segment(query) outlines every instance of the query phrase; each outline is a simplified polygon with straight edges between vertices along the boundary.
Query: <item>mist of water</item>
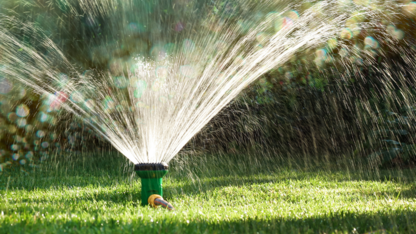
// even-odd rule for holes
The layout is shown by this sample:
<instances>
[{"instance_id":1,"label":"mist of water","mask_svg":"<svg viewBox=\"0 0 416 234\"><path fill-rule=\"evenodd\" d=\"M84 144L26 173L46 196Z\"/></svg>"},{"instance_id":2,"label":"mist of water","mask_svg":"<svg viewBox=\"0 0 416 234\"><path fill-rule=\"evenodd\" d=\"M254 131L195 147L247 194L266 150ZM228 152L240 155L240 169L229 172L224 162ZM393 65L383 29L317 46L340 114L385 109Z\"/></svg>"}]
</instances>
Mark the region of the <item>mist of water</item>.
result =
<instances>
[{"instance_id":1,"label":"mist of water","mask_svg":"<svg viewBox=\"0 0 416 234\"><path fill-rule=\"evenodd\" d=\"M339 9L339 1L324 1L294 16L288 17L291 8L283 2L278 12L272 12L253 25L251 18L239 20L250 25L248 32L241 37L237 25L220 17L210 20L218 27L215 33L194 30L185 37L177 38L169 53L160 50L154 57L132 56L126 70L115 76L105 69L95 69L82 73L48 37L43 36L43 32L29 24L17 23L11 18L3 17L0 27L0 39L1 63L5 65L2 71L8 78L17 80L50 97L50 110L63 108L85 121L133 163L162 162L169 162L183 147L195 135L245 88L263 74L276 67L282 66L298 52L310 48L316 48L340 34L349 15ZM84 12L90 12L92 21L98 16L111 18L113 25L125 18L120 12L120 8L127 10L130 5L126 2L115 8L116 1L103 1L99 4L94 1L80 1ZM26 44L9 30L11 24L26 30L47 52L41 53ZM354 10L366 15L375 16L374 11L364 6L356 6ZM77 11L70 8L70 15ZM366 27L363 22L359 27ZM194 25L195 30L201 25ZM367 27L372 27L370 22Z\"/></svg>"}]
</instances>

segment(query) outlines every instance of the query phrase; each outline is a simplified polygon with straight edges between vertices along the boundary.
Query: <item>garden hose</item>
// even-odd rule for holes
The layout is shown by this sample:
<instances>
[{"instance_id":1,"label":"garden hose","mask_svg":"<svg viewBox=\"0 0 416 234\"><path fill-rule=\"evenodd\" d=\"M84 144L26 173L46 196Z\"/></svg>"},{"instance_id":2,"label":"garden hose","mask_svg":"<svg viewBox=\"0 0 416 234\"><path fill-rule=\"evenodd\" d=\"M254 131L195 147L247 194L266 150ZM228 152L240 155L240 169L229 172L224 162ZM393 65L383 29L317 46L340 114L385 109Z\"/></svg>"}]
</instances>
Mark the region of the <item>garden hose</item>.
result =
<instances>
[{"instance_id":1,"label":"garden hose","mask_svg":"<svg viewBox=\"0 0 416 234\"><path fill-rule=\"evenodd\" d=\"M160 195L154 194L148 198L148 202L152 207L156 208L160 205L165 208L169 210L174 210L174 207L168 202L163 199Z\"/></svg>"}]
</instances>

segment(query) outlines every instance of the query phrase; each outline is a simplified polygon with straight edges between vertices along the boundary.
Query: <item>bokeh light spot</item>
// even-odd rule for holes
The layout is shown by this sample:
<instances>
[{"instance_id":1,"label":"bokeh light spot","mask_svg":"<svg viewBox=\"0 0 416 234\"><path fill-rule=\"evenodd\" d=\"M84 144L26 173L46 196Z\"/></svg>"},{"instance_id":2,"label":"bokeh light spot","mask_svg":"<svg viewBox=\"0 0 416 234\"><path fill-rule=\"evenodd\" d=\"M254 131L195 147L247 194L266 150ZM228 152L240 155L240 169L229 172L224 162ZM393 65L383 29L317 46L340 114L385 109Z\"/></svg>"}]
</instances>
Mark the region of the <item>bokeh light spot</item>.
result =
<instances>
[{"instance_id":1,"label":"bokeh light spot","mask_svg":"<svg viewBox=\"0 0 416 234\"><path fill-rule=\"evenodd\" d=\"M79 103L83 101L83 95L78 91L74 91L70 96L70 100L75 103Z\"/></svg>"},{"instance_id":2,"label":"bokeh light spot","mask_svg":"<svg viewBox=\"0 0 416 234\"><path fill-rule=\"evenodd\" d=\"M13 83L12 83L7 79L3 77L0 77L0 94L7 94L11 91L13 87Z\"/></svg>"},{"instance_id":3,"label":"bokeh light spot","mask_svg":"<svg viewBox=\"0 0 416 234\"><path fill-rule=\"evenodd\" d=\"M109 96L106 96L103 101L104 110L109 111L114 109L116 104L113 99Z\"/></svg>"},{"instance_id":4,"label":"bokeh light spot","mask_svg":"<svg viewBox=\"0 0 416 234\"><path fill-rule=\"evenodd\" d=\"M344 30L343 28L340 34L340 37L343 39L350 39L354 36L353 35L352 31L348 28L344 28Z\"/></svg>"},{"instance_id":5,"label":"bokeh light spot","mask_svg":"<svg viewBox=\"0 0 416 234\"><path fill-rule=\"evenodd\" d=\"M292 72L289 71L285 73L285 78L289 79L289 80L293 78L293 76Z\"/></svg>"},{"instance_id":6,"label":"bokeh light spot","mask_svg":"<svg viewBox=\"0 0 416 234\"><path fill-rule=\"evenodd\" d=\"M17 120L18 116L13 112L12 112L8 114L7 117L10 122L15 122Z\"/></svg>"},{"instance_id":7,"label":"bokeh light spot","mask_svg":"<svg viewBox=\"0 0 416 234\"><path fill-rule=\"evenodd\" d=\"M56 82L57 82L58 87L61 87L62 88L66 86L69 82L69 78L66 74L62 73L61 73L57 75L59 76L58 77Z\"/></svg>"},{"instance_id":8,"label":"bokeh light spot","mask_svg":"<svg viewBox=\"0 0 416 234\"><path fill-rule=\"evenodd\" d=\"M36 132L36 136L39 138L43 138L45 136L45 132L41 130L39 130Z\"/></svg>"},{"instance_id":9,"label":"bokeh light spot","mask_svg":"<svg viewBox=\"0 0 416 234\"><path fill-rule=\"evenodd\" d=\"M184 65L180 67L180 71L181 75L183 75L185 77L192 79L196 78L198 75L198 73L196 69L193 65Z\"/></svg>"},{"instance_id":10,"label":"bokeh light spot","mask_svg":"<svg viewBox=\"0 0 416 234\"><path fill-rule=\"evenodd\" d=\"M168 76L168 70L166 66L160 66L156 68L156 77L162 79L166 79Z\"/></svg>"},{"instance_id":11,"label":"bokeh light spot","mask_svg":"<svg viewBox=\"0 0 416 234\"><path fill-rule=\"evenodd\" d=\"M330 38L327 43L328 47L328 48L333 49L337 47L338 46L338 42L336 38Z\"/></svg>"},{"instance_id":12,"label":"bokeh light spot","mask_svg":"<svg viewBox=\"0 0 416 234\"><path fill-rule=\"evenodd\" d=\"M20 158L20 155L18 153L14 153L12 156L12 159L16 161Z\"/></svg>"},{"instance_id":13,"label":"bokeh light spot","mask_svg":"<svg viewBox=\"0 0 416 234\"><path fill-rule=\"evenodd\" d=\"M164 82L162 79L157 79L153 82L152 86L152 90L155 91L159 91L159 89L163 86Z\"/></svg>"},{"instance_id":14,"label":"bokeh light spot","mask_svg":"<svg viewBox=\"0 0 416 234\"><path fill-rule=\"evenodd\" d=\"M379 43L374 38L370 36L368 36L364 39L364 43L365 45L374 49L377 49L379 47Z\"/></svg>"},{"instance_id":15,"label":"bokeh light spot","mask_svg":"<svg viewBox=\"0 0 416 234\"><path fill-rule=\"evenodd\" d=\"M48 121L50 117L49 116L49 115L43 112L39 112L38 117L39 121L42 123L44 123Z\"/></svg>"},{"instance_id":16,"label":"bokeh light spot","mask_svg":"<svg viewBox=\"0 0 416 234\"><path fill-rule=\"evenodd\" d=\"M16 122L16 125L20 128L24 128L27 124L27 120L24 118L18 118Z\"/></svg>"},{"instance_id":17,"label":"bokeh light spot","mask_svg":"<svg viewBox=\"0 0 416 234\"><path fill-rule=\"evenodd\" d=\"M25 117L29 115L30 111L27 105L23 104L19 105L16 108L16 115L20 117Z\"/></svg>"},{"instance_id":18,"label":"bokeh light spot","mask_svg":"<svg viewBox=\"0 0 416 234\"><path fill-rule=\"evenodd\" d=\"M30 151L26 153L25 158L29 160L30 161L31 161L34 155L32 151Z\"/></svg>"},{"instance_id":19,"label":"bokeh light spot","mask_svg":"<svg viewBox=\"0 0 416 234\"><path fill-rule=\"evenodd\" d=\"M174 29L176 32L180 32L185 28L185 24L181 22L179 22L175 25Z\"/></svg>"},{"instance_id":20,"label":"bokeh light spot","mask_svg":"<svg viewBox=\"0 0 416 234\"><path fill-rule=\"evenodd\" d=\"M126 88L128 83L126 78L123 76L118 76L113 79L114 83L114 84L117 88L122 89Z\"/></svg>"},{"instance_id":21,"label":"bokeh light spot","mask_svg":"<svg viewBox=\"0 0 416 234\"><path fill-rule=\"evenodd\" d=\"M188 39L184 39L186 40L183 40L182 47L182 51L185 53L191 53L193 52L195 48L195 44L192 40Z\"/></svg>"},{"instance_id":22,"label":"bokeh light spot","mask_svg":"<svg viewBox=\"0 0 416 234\"><path fill-rule=\"evenodd\" d=\"M16 151L20 149L19 145L16 144L12 144L10 147L12 151Z\"/></svg>"},{"instance_id":23,"label":"bokeh light spot","mask_svg":"<svg viewBox=\"0 0 416 234\"><path fill-rule=\"evenodd\" d=\"M152 57L156 60L160 61L165 59L167 57L167 53L163 46L159 45L156 45L152 47L150 51L151 57Z\"/></svg>"},{"instance_id":24,"label":"bokeh light spot","mask_svg":"<svg viewBox=\"0 0 416 234\"><path fill-rule=\"evenodd\" d=\"M41 145L41 147L45 149L49 147L49 143L47 142L42 142Z\"/></svg>"},{"instance_id":25,"label":"bokeh light spot","mask_svg":"<svg viewBox=\"0 0 416 234\"><path fill-rule=\"evenodd\" d=\"M134 89L134 93L133 94L135 98L141 98L143 94L147 87L147 82L143 80L140 80L132 79L131 85Z\"/></svg>"}]
</instances>

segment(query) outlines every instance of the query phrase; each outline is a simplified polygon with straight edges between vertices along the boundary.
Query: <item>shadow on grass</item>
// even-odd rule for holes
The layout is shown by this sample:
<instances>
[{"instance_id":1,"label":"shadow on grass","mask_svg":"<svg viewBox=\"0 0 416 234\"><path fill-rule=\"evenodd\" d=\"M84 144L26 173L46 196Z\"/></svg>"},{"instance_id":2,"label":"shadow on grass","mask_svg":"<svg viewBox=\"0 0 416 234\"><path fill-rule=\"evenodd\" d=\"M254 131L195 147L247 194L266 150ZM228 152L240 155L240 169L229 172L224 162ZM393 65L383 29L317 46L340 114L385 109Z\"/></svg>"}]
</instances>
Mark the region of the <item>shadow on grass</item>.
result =
<instances>
[{"instance_id":1,"label":"shadow on grass","mask_svg":"<svg viewBox=\"0 0 416 234\"><path fill-rule=\"evenodd\" d=\"M406 183L416 183L416 169L369 170L361 168L350 168L344 164L337 165L326 161L306 160L300 157L294 158L287 158L266 156L260 155L211 155L190 157L182 156L172 160L170 172L167 177L176 180L191 180L196 185L204 180L222 180L218 178L237 178L232 183L242 178L241 182L254 183L283 181L288 180L299 180L312 179L318 177L323 178L328 181L388 181ZM134 179L133 165L124 157L118 153L96 154L90 154L86 154L75 158L56 155L39 168L30 169L29 174L17 171L0 174L0 190L4 190L8 182L10 186L27 189L40 188L49 188L56 185L73 186L85 186L97 184L106 185L121 183L131 179L138 180L137 175ZM265 176L269 175L268 179L258 179ZM218 182L219 186L228 182ZM98 180L96 184L93 180Z\"/></svg>"},{"instance_id":2,"label":"shadow on grass","mask_svg":"<svg viewBox=\"0 0 416 234\"><path fill-rule=\"evenodd\" d=\"M185 178L183 178L179 181L173 179L164 185L164 198L168 200L173 200L179 196L194 196L202 194L209 194L214 190L219 190L226 187L233 187L268 184L278 182L284 178L288 184L291 183L295 186L301 188L305 186L314 188L313 182L320 186L317 182L311 181L314 177L290 177L282 175L282 179L277 175L268 175L265 179L258 176L232 177L201 178L200 181L193 183ZM57 202L67 201L69 199L75 202L99 201L119 203L125 205L131 202L139 207L141 195L141 185L137 180L129 184L128 181L118 183L111 182L111 179L100 177L89 177L86 179L81 177L79 180L71 179L68 181L60 181L65 184L64 188L74 189L87 187L92 189L86 192L86 196L80 197L71 197L53 198ZM349 186L345 191L341 188L336 191L330 191L330 193L347 194L355 199L374 196L388 200L416 198L416 185L400 190L382 190L361 189L358 183L355 187ZM50 198L44 197L40 197L35 199L23 199L22 202L48 202ZM56 178L52 178L50 182L45 181L43 188L48 189L53 188L55 185ZM297 203L298 196L285 196L285 200L292 200ZM273 197L279 198L278 193L270 194ZM104 189L96 191L99 187ZM343 182L338 181L338 185Z\"/></svg>"},{"instance_id":3,"label":"shadow on grass","mask_svg":"<svg viewBox=\"0 0 416 234\"><path fill-rule=\"evenodd\" d=\"M219 188L233 186L245 186L254 184L275 183L288 183L292 181L305 181L311 186L320 181L341 183L355 181L387 181L407 184L411 183L410 188L400 191L388 191L375 193L357 190L352 193L368 196L383 196L387 199L402 198L416 198L416 170L409 169L405 170L365 171L354 171L346 170L342 171L321 169L316 167L307 170L295 169L272 160L259 161L254 157L248 157L246 162L238 158L218 157L216 161L214 155L206 158L193 158L183 164L179 161L172 162L173 170L165 177L164 184L165 198L170 199L178 195L194 195L208 192ZM0 176L0 194L4 194L6 189L23 190L84 187L106 187L111 191L101 192L91 196L96 200L111 200L116 202L137 201L140 197L140 179L135 175L131 164L119 155L103 156L83 158L68 162L59 158L42 170L38 170L28 176L19 172L5 176ZM112 193L111 188L123 186L124 193Z\"/></svg>"},{"instance_id":4,"label":"shadow on grass","mask_svg":"<svg viewBox=\"0 0 416 234\"><path fill-rule=\"evenodd\" d=\"M36 219L31 218L23 221L14 222L12 226L8 221L3 222L0 228L0 233L251 233L351 233L385 233L385 231L392 233L416 233L416 211L395 211L397 212L387 214L381 213L369 213L359 214L351 212L333 213L326 216L317 216L301 218L291 217L282 218L277 216L266 218L259 217L247 219L244 217L238 220L228 220L224 217L220 217L219 220L206 220L200 219L187 221L185 217L169 215L162 220L154 220L152 222L139 216L133 217L129 220L120 220L110 219L104 220L97 215L94 220L84 220L77 218L73 218L69 221L65 220L46 221L40 218Z\"/></svg>"}]
</instances>

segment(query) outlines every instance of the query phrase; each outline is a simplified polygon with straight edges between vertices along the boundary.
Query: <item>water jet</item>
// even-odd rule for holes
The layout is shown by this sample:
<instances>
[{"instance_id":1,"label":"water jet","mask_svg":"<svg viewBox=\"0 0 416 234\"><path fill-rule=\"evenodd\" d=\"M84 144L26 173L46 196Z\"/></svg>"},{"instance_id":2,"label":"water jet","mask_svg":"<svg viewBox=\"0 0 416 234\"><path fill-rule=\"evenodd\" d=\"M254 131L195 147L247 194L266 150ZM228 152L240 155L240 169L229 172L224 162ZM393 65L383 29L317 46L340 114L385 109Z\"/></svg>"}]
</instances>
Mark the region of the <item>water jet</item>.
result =
<instances>
[{"instance_id":1,"label":"water jet","mask_svg":"<svg viewBox=\"0 0 416 234\"><path fill-rule=\"evenodd\" d=\"M50 38L40 29L17 22L12 16L0 20L0 42L2 76L18 81L51 98L45 109L53 111L64 109L86 123L99 135L110 143L135 165L135 170L142 182L142 205L156 205L163 202L162 178L168 171L167 163L228 104L242 91L260 77L273 69L279 68L281 89L286 89L283 84L291 85L300 76L293 73L302 71L308 60L297 59L296 54L305 50L306 57L315 56L314 69L320 72L325 64L333 63L330 51L338 46L342 58L352 54L341 63L359 63L359 46L346 50L349 46L342 41L354 38L354 28L369 30L379 23L376 17L365 19L371 23L357 23L355 12L367 12L367 16L375 16L370 9L357 5L352 12L340 9L336 1L322 1L299 13L290 9L290 4L282 4L278 13L274 11L264 16L260 14L226 21L222 15L215 15L201 22L199 14L189 17L196 20L191 29L178 29L182 34L169 38L161 38L152 43L153 48L143 54L133 49L137 43L122 47L132 49L124 53L114 43L99 39L98 35L89 41L91 45L91 61L103 54L112 54L103 60L108 62L108 69L103 69L103 62L96 61L94 66L86 65L82 74ZM102 7L101 1L89 1L77 15L86 15L88 19L101 18L106 29L103 33L116 41L136 41L136 38L130 38L131 30L121 33L115 25L123 25L125 14L118 10L130 11L132 20L141 20L131 2L114 0L109 2L119 3L117 8L109 5ZM26 27L34 42L28 43L11 29ZM364 43L368 49L374 50L380 47L373 37L365 37ZM297 62L292 69L283 69L289 61ZM236 21L249 27L242 32ZM104 52L96 53L96 48L104 48ZM352 30L344 27L354 22ZM127 28L134 28L136 24L130 22ZM44 48L37 48L31 44L46 47L47 55ZM320 79L315 79L317 83L323 85ZM307 77L305 85L311 84ZM262 8L270 9L266 3ZM199 30L201 26L208 30ZM36 138L43 138L43 133ZM150 34L149 38L157 37Z\"/></svg>"}]
</instances>

